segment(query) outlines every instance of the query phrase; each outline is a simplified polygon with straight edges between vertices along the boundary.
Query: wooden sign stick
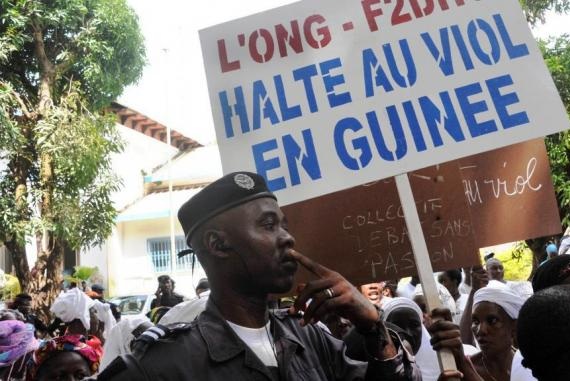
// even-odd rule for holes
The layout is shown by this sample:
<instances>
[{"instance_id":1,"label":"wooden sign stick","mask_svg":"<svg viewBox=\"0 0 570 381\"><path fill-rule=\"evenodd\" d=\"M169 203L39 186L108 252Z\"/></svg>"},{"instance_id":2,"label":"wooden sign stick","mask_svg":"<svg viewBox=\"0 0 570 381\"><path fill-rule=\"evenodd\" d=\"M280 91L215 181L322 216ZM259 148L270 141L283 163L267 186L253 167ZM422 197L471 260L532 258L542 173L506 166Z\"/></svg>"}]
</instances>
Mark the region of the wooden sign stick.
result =
<instances>
[{"instance_id":1,"label":"wooden sign stick","mask_svg":"<svg viewBox=\"0 0 570 381\"><path fill-rule=\"evenodd\" d=\"M409 179L407 173L395 176L397 188L404 214L406 224L418 272L429 312L436 308L441 308L442 304L439 298L427 247L416 206ZM457 370L453 354L448 350L438 351L438 357L441 370Z\"/></svg>"}]
</instances>

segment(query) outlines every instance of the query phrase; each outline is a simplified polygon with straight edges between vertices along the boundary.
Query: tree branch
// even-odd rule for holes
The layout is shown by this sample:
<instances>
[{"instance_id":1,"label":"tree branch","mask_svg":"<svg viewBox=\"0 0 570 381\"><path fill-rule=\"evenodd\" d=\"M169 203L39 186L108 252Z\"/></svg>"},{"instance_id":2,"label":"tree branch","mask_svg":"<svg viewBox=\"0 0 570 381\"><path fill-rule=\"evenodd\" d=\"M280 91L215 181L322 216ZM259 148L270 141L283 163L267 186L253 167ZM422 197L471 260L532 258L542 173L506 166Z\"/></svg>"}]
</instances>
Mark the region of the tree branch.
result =
<instances>
[{"instance_id":1,"label":"tree branch","mask_svg":"<svg viewBox=\"0 0 570 381\"><path fill-rule=\"evenodd\" d=\"M10 92L14 98L20 106L25 116L28 120L35 120L36 116L38 115L34 112L30 112L27 106L23 100L18 93L12 87L5 83L0 81L0 86L9 89Z\"/></svg>"},{"instance_id":2,"label":"tree branch","mask_svg":"<svg viewBox=\"0 0 570 381\"><path fill-rule=\"evenodd\" d=\"M32 22L32 26L35 56L39 64L40 73L39 98L38 113L43 114L53 103L51 95L51 90L55 77L55 68L53 64L49 59L46 53L45 45L43 39L43 32L40 26L36 22Z\"/></svg>"}]
</instances>

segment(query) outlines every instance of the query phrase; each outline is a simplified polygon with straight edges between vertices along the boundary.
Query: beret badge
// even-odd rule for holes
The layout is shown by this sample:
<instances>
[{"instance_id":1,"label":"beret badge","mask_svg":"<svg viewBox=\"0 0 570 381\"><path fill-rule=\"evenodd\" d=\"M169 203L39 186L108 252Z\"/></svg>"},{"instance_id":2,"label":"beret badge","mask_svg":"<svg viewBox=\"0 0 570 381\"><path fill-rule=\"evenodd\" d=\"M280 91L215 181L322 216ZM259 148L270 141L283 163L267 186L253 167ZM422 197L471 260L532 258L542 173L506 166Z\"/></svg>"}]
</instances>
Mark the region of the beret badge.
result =
<instances>
[{"instance_id":1,"label":"beret badge","mask_svg":"<svg viewBox=\"0 0 570 381\"><path fill-rule=\"evenodd\" d=\"M241 173L239 173L234 176L234 180L235 184L241 188L249 190L253 189L255 187L255 183L254 181L249 175Z\"/></svg>"}]
</instances>

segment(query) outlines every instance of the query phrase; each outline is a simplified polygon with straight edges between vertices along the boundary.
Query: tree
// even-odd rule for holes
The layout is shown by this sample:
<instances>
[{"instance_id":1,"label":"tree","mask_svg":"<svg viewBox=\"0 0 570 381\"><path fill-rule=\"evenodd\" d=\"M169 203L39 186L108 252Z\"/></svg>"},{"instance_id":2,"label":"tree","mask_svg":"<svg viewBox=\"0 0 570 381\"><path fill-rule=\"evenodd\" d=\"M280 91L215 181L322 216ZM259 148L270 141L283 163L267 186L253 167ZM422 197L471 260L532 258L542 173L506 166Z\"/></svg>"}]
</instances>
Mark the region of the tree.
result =
<instances>
[{"instance_id":1,"label":"tree","mask_svg":"<svg viewBox=\"0 0 570 381\"><path fill-rule=\"evenodd\" d=\"M522 6L528 21L531 25L535 25L538 22L544 22L545 20L544 16L547 11L554 11L558 13L565 13L570 10L570 0L520 0L521 6Z\"/></svg>"},{"instance_id":2,"label":"tree","mask_svg":"<svg viewBox=\"0 0 570 381\"><path fill-rule=\"evenodd\" d=\"M119 185L111 170L110 155L121 150L122 144L115 126L115 116L105 111L105 107L120 95L124 87L137 81L145 64L144 42L136 16L125 0L0 0L0 240L9 250L22 288L34 296L34 305L39 313L46 314L59 289L62 279L63 251L66 246L76 249L101 243L110 234L116 214L110 198ZM31 269L25 254L25 243L30 237L37 242L38 259Z\"/></svg>"},{"instance_id":3,"label":"tree","mask_svg":"<svg viewBox=\"0 0 570 381\"><path fill-rule=\"evenodd\" d=\"M546 137L545 141L551 169L551 175L559 209L562 226L570 226L570 134L568 130ZM570 38L567 34L561 37L539 42L545 61L550 71L567 111L570 116ZM546 244L550 241L556 241L559 237L543 237L525 241L534 254L534 269L544 259Z\"/></svg>"}]
</instances>

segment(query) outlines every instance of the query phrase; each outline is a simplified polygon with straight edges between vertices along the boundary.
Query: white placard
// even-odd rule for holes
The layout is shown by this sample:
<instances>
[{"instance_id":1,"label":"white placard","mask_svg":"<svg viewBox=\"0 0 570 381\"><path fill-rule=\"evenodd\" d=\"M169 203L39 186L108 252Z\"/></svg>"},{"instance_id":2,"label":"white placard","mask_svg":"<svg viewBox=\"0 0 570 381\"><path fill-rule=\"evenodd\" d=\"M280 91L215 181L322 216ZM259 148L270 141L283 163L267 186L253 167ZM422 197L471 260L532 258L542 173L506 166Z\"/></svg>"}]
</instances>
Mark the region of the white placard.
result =
<instances>
[{"instance_id":1,"label":"white placard","mask_svg":"<svg viewBox=\"0 0 570 381\"><path fill-rule=\"evenodd\" d=\"M202 30L200 34L214 120L224 173L242 170L254 171L264 176L282 206L421 168L561 131L570 127L565 110L527 24L517 0L313 0L300 2Z\"/></svg>"}]
</instances>

